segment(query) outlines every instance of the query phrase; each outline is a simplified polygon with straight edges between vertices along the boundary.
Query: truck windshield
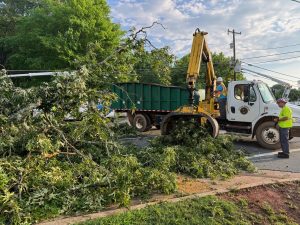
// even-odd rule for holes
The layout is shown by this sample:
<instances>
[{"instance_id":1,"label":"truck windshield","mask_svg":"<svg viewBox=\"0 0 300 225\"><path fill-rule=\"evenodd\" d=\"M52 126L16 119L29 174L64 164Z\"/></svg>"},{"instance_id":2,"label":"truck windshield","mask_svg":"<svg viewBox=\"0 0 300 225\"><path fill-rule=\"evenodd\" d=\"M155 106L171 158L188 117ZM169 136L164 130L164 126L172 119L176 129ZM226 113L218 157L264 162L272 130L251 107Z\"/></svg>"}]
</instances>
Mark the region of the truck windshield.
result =
<instances>
[{"instance_id":1,"label":"truck windshield","mask_svg":"<svg viewBox=\"0 0 300 225\"><path fill-rule=\"evenodd\" d=\"M260 92L264 102L266 103L268 102L275 101L275 98L270 89L271 88L267 87L269 86L263 83L259 83L258 86L258 88Z\"/></svg>"}]
</instances>

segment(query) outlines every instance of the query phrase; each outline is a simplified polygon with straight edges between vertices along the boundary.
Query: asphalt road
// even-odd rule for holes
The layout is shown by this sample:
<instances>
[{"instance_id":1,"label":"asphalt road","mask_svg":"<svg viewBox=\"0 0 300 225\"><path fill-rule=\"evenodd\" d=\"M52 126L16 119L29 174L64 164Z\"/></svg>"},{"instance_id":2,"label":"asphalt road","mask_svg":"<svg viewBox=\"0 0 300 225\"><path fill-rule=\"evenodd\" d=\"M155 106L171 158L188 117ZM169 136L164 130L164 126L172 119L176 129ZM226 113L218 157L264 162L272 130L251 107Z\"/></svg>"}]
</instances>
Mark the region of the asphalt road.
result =
<instances>
[{"instance_id":1,"label":"asphalt road","mask_svg":"<svg viewBox=\"0 0 300 225\"><path fill-rule=\"evenodd\" d=\"M290 149L291 151L289 159L281 159L277 158L277 152L281 150L275 151L265 149L259 146L256 141L249 138L243 138L235 143L237 148L241 148L248 154L250 159L255 165L258 169L275 170L279 171L298 172L300 173L300 138L293 138L290 142Z\"/></svg>"}]
</instances>

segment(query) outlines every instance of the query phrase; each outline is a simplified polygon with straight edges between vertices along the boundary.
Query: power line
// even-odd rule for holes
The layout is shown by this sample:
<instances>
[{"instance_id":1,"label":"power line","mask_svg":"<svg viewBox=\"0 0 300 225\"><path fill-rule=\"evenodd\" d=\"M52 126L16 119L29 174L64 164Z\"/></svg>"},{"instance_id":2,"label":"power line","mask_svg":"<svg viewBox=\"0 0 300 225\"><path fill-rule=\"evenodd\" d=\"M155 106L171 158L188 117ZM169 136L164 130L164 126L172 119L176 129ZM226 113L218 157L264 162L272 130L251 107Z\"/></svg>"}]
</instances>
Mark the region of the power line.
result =
<instances>
[{"instance_id":1,"label":"power line","mask_svg":"<svg viewBox=\"0 0 300 225\"><path fill-rule=\"evenodd\" d=\"M243 71L250 74L251 75L258 75L265 78L265 79L269 79L270 80L269 76L271 75L269 75L258 72L250 70L244 68L244 69L241 70ZM296 82L294 80L284 79L286 81L292 82ZM277 77L272 75L272 77L274 77L276 79L282 79L281 77ZM284 82L284 81L280 81L283 82Z\"/></svg>"},{"instance_id":2,"label":"power line","mask_svg":"<svg viewBox=\"0 0 300 225\"><path fill-rule=\"evenodd\" d=\"M293 87L299 87L299 86L297 83L296 85L294 80L284 79L284 82L281 77L276 77L272 75L272 77L269 75L255 71L246 69L244 68L241 69L244 70L244 73L248 73L248 75L257 76L263 77L263 78L271 80L280 84L282 84L286 83L285 81L293 82ZM275 79L272 78L274 77ZM289 83L288 85L290 85Z\"/></svg>"},{"instance_id":3,"label":"power line","mask_svg":"<svg viewBox=\"0 0 300 225\"><path fill-rule=\"evenodd\" d=\"M251 57L249 57L241 59L242 60L249 59L262 58L267 57L280 55L287 54L295 53L300 52L300 51L292 51L288 52L285 52L273 54L259 56Z\"/></svg>"},{"instance_id":4,"label":"power line","mask_svg":"<svg viewBox=\"0 0 300 225\"><path fill-rule=\"evenodd\" d=\"M271 79L264 76L262 75L265 75L261 73L257 73L245 71L243 72L246 73L247 76L247 74L255 77L260 77L266 79L271 80ZM296 87L299 88L300 86L297 84L293 84L292 87ZM278 82L275 83L277 83L281 85L284 85ZM295 81L288 80L287 81L293 82ZM272 81L274 82L276 81Z\"/></svg>"},{"instance_id":5,"label":"power line","mask_svg":"<svg viewBox=\"0 0 300 225\"><path fill-rule=\"evenodd\" d=\"M176 69L174 70L187 70L188 68L188 66L176 66L174 67L169 67L168 69L172 70ZM153 69L151 68L135 68L137 69L133 69L133 71L153 71ZM218 68L222 67L226 67L226 65L221 65L224 63L217 62L212 64L214 65L213 66L217 68L218 66ZM207 64L201 64L201 66L205 66Z\"/></svg>"},{"instance_id":6,"label":"power line","mask_svg":"<svg viewBox=\"0 0 300 225\"><path fill-rule=\"evenodd\" d=\"M294 76L287 74L275 71L268 69L258 66L254 65L250 63L242 62L249 66L255 67L260 69L275 73L286 76L298 79L299 81L300 76Z\"/></svg>"},{"instance_id":7,"label":"power line","mask_svg":"<svg viewBox=\"0 0 300 225\"><path fill-rule=\"evenodd\" d=\"M291 59L300 58L300 56L293 56L295 57L291 57L279 59L270 60L261 62L254 62L254 64L260 64L273 62L278 61L282 61Z\"/></svg>"},{"instance_id":8,"label":"power line","mask_svg":"<svg viewBox=\"0 0 300 225\"><path fill-rule=\"evenodd\" d=\"M300 45L300 43L296 44L294 44L282 46L268 48L262 49L253 49L240 46L238 47L242 48L255 51L261 51L273 49L277 49L289 47L298 46Z\"/></svg>"}]
</instances>

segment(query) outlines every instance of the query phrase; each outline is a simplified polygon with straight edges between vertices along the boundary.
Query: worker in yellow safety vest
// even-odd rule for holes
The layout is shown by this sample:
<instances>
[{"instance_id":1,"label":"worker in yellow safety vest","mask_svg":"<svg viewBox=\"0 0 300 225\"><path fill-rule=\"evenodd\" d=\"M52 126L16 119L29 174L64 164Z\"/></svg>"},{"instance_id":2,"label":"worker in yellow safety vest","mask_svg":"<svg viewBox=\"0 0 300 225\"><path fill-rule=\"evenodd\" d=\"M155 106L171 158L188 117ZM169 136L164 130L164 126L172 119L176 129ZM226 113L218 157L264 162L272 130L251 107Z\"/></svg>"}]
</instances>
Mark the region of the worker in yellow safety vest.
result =
<instances>
[{"instance_id":1,"label":"worker in yellow safety vest","mask_svg":"<svg viewBox=\"0 0 300 225\"><path fill-rule=\"evenodd\" d=\"M280 138L281 148L282 148L282 152L279 152L278 155L279 158L289 158L289 131L293 124L292 109L288 106L286 105L287 101L286 99L282 98L281 98L277 100L278 107L279 106L281 109L281 111L278 117L273 120L276 122L278 122Z\"/></svg>"},{"instance_id":2,"label":"worker in yellow safety vest","mask_svg":"<svg viewBox=\"0 0 300 225\"><path fill-rule=\"evenodd\" d=\"M226 119L226 112L227 94L227 89L224 83L223 84L223 79L222 77L218 77L217 80L217 87L215 93L216 93L217 101L219 105L220 115L220 119Z\"/></svg>"}]
</instances>

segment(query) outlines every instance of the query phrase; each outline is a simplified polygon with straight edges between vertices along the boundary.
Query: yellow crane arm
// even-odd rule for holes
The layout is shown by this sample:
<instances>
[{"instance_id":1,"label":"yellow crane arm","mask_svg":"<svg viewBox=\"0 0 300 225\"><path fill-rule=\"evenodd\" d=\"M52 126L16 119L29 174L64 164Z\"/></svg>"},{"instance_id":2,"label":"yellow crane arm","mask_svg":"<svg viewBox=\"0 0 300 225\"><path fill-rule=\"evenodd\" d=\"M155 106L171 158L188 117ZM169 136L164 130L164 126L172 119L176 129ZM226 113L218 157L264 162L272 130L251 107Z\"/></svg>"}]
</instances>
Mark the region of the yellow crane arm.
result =
<instances>
[{"instance_id":1,"label":"yellow crane arm","mask_svg":"<svg viewBox=\"0 0 300 225\"><path fill-rule=\"evenodd\" d=\"M187 81L188 87L192 93L195 88L196 82L199 75L200 70L202 62L206 63L206 68L207 68L205 80L206 82L206 95L205 100L210 100L213 96L216 86L216 78L213 65L211 53L209 50L208 46L205 39L205 34L206 36L207 32L203 32L198 29L196 29L195 33L192 35L194 36L193 41L187 73Z\"/></svg>"},{"instance_id":2,"label":"yellow crane arm","mask_svg":"<svg viewBox=\"0 0 300 225\"><path fill-rule=\"evenodd\" d=\"M219 114L218 110L215 110L214 92L216 89L216 79L213 66L212 57L206 42L205 38L206 32L202 32L197 28L194 35L187 74L187 81L188 87L190 94L190 104L181 107L174 112L167 114L164 118L161 125L161 130L163 135L169 134L174 127L175 122L181 119L187 120L194 119L199 122L203 125L209 124L211 128L211 133L213 137L217 136L219 132L219 126L218 122L214 118ZM203 62L206 64L206 73L205 80L206 90L205 97L204 101L200 101L196 107L194 101L194 92L196 84L197 79L199 75L200 69Z\"/></svg>"}]
</instances>

